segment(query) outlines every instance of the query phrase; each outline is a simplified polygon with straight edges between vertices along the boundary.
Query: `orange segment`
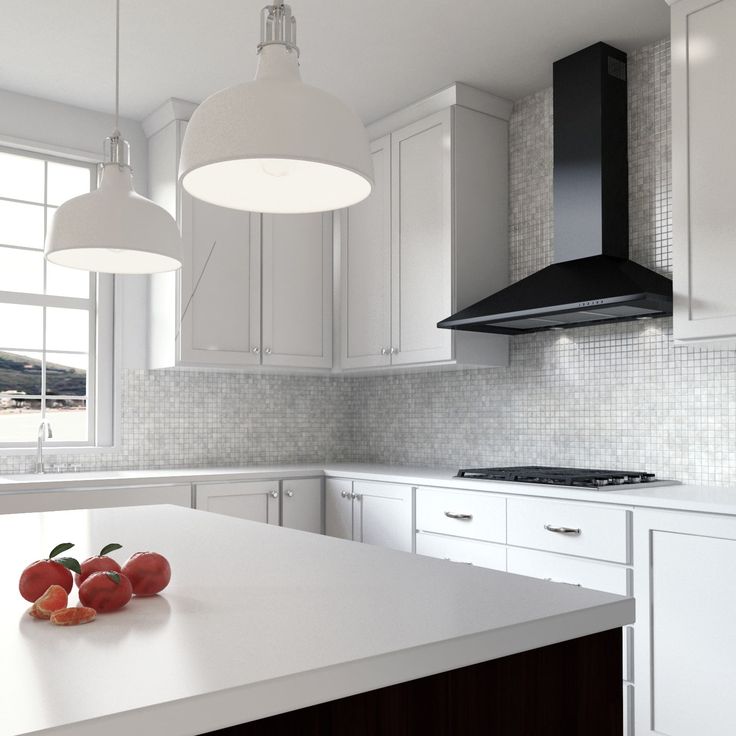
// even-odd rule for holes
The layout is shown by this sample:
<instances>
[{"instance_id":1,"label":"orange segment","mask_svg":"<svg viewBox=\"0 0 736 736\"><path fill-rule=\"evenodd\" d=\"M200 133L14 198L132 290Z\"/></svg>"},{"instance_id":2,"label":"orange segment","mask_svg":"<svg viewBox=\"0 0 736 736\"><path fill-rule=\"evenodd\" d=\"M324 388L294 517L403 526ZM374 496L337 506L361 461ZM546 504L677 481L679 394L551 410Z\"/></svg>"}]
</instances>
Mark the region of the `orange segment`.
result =
<instances>
[{"instance_id":1,"label":"orange segment","mask_svg":"<svg viewBox=\"0 0 736 736\"><path fill-rule=\"evenodd\" d=\"M58 625L65 626L75 625L87 623L93 621L96 617L96 610L86 607L62 608L56 611L51 614L51 623Z\"/></svg>"},{"instance_id":2,"label":"orange segment","mask_svg":"<svg viewBox=\"0 0 736 736\"><path fill-rule=\"evenodd\" d=\"M68 595L66 590L60 585L51 585L40 598L35 601L34 606L37 612L41 614L45 618L49 618L54 611L65 608L68 602Z\"/></svg>"}]
</instances>

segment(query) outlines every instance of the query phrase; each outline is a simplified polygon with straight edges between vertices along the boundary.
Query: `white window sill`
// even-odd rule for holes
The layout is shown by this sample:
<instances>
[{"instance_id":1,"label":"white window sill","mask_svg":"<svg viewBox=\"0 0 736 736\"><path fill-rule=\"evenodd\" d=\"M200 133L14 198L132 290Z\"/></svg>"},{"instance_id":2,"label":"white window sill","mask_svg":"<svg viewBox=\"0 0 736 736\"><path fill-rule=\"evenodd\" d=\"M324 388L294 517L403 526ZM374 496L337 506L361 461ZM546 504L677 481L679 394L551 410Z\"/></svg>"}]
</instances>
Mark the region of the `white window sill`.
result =
<instances>
[{"instance_id":1,"label":"white window sill","mask_svg":"<svg viewBox=\"0 0 736 736\"><path fill-rule=\"evenodd\" d=\"M43 454L44 458L51 456L62 455L96 455L113 453L120 449L117 445L106 446L92 446L88 445L70 446L57 446L45 444L43 450ZM13 447L0 447L0 457L7 456L36 456L37 449L34 444L33 446Z\"/></svg>"}]
</instances>

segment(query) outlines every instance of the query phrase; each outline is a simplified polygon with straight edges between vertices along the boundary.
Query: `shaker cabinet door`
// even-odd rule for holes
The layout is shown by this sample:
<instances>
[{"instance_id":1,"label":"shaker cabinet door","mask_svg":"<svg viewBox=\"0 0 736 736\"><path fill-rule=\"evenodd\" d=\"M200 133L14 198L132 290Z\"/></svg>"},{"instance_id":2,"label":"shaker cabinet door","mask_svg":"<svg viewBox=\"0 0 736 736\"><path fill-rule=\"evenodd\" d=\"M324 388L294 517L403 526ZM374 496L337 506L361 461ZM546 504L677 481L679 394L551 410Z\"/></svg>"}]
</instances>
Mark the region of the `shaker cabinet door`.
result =
<instances>
[{"instance_id":1,"label":"shaker cabinet door","mask_svg":"<svg viewBox=\"0 0 736 736\"><path fill-rule=\"evenodd\" d=\"M360 203L341 212L341 250L342 368L349 369L385 366L390 364L391 330L391 151L390 136L385 136L372 143L371 148L374 170L374 185L371 195Z\"/></svg>"},{"instance_id":2,"label":"shaker cabinet door","mask_svg":"<svg viewBox=\"0 0 736 736\"><path fill-rule=\"evenodd\" d=\"M262 361L264 366L273 366L329 369L332 365L332 213L316 213L295 215L263 215L263 318Z\"/></svg>"},{"instance_id":3,"label":"shaker cabinet door","mask_svg":"<svg viewBox=\"0 0 736 736\"><path fill-rule=\"evenodd\" d=\"M452 331L437 328L436 323L452 313L452 231L451 110L447 109L429 116L392 134L392 312L392 365L452 360Z\"/></svg>"},{"instance_id":4,"label":"shaker cabinet door","mask_svg":"<svg viewBox=\"0 0 736 736\"><path fill-rule=\"evenodd\" d=\"M184 261L181 280L180 313L183 317L180 340L181 360L187 363L235 365L258 365L260 361L260 215L219 207L194 199L185 193L182 197L182 231L184 235Z\"/></svg>"},{"instance_id":5,"label":"shaker cabinet door","mask_svg":"<svg viewBox=\"0 0 736 736\"><path fill-rule=\"evenodd\" d=\"M674 314L674 338L683 340L736 342L736 291L733 286L736 261L734 238L736 231L736 187L733 174L736 169L736 100L733 93L733 81L736 76L736 0L681 0L672 7L673 196Z\"/></svg>"},{"instance_id":6,"label":"shaker cabinet door","mask_svg":"<svg viewBox=\"0 0 736 736\"><path fill-rule=\"evenodd\" d=\"M294 529L320 534L323 526L322 482L322 478L312 478L308 479L282 480L282 526Z\"/></svg>"},{"instance_id":7,"label":"shaker cabinet door","mask_svg":"<svg viewBox=\"0 0 736 736\"><path fill-rule=\"evenodd\" d=\"M269 524L278 525L280 521L279 508L279 481L256 482L252 481L240 482L229 482L197 484L196 489L196 508L201 510Z\"/></svg>"}]
</instances>

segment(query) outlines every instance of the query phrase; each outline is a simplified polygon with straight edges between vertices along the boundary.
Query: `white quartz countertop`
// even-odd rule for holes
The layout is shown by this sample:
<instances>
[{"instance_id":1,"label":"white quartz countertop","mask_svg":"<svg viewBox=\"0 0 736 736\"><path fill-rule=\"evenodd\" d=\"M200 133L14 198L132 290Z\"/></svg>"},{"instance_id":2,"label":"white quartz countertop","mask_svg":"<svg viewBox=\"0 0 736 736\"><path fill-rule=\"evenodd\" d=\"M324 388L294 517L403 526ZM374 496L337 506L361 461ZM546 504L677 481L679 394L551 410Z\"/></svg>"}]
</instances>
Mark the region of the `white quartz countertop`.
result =
<instances>
[{"instance_id":1,"label":"white quartz countertop","mask_svg":"<svg viewBox=\"0 0 736 736\"><path fill-rule=\"evenodd\" d=\"M325 476L371 481L389 482L529 496L614 504L618 505L736 515L736 488L673 483L667 485L655 484L623 487L619 490L599 491L568 487L454 478L457 468L420 467L349 463L308 464L207 468L189 468L61 473L40 475L32 474L11 474L0 476L0 506L3 494L39 491L62 491L71 489L173 483L197 483L239 480L281 479Z\"/></svg>"},{"instance_id":2,"label":"white quartz countertop","mask_svg":"<svg viewBox=\"0 0 736 736\"><path fill-rule=\"evenodd\" d=\"M170 736L195 734L633 623L634 599L334 539L170 505L0 516L3 562L0 573L3 595L0 622L0 735L45 734L84 736L165 733ZM16 593L20 569L62 541L76 542L75 553L84 558L112 540L125 546L115 555L121 562L132 552L150 548L165 554L172 564L172 582L160 597L132 600L127 607L84 626L60 628L25 615L28 604Z\"/></svg>"}]
</instances>

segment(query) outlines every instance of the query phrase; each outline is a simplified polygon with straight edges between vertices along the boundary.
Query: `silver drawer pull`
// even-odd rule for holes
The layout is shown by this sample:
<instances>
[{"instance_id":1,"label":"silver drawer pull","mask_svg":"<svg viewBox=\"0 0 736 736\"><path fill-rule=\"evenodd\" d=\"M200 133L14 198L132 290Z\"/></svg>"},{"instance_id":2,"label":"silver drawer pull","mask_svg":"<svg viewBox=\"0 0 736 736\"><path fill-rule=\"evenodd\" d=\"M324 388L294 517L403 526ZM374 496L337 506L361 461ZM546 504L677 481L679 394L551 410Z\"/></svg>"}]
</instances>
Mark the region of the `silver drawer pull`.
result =
<instances>
[{"instance_id":1,"label":"silver drawer pull","mask_svg":"<svg viewBox=\"0 0 736 736\"><path fill-rule=\"evenodd\" d=\"M461 564L473 566L473 563L471 562L460 561L454 560L449 557L443 557L443 560L452 562L456 564Z\"/></svg>"},{"instance_id":2,"label":"silver drawer pull","mask_svg":"<svg viewBox=\"0 0 736 736\"><path fill-rule=\"evenodd\" d=\"M570 535L581 535L581 528L573 528L562 526L553 526L549 524L545 524L544 528L548 531L561 534Z\"/></svg>"},{"instance_id":3,"label":"silver drawer pull","mask_svg":"<svg viewBox=\"0 0 736 736\"><path fill-rule=\"evenodd\" d=\"M554 579L550 577L545 577L544 580L550 582L552 582L558 584L566 584L571 585L577 587L581 587L583 586L579 583L570 583L566 581L559 581Z\"/></svg>"},{"instance_id":4,"label":"silver drawer pull","mask_svg":"<svg viewBox=\"0 0 736 736\"><path fill-rule=\"evenodd\" d=\"M454 513L449 511L445 511L444 514L446 517L458 520L469 521L473 518L472 514L458 513Z\"/></svg>"}]
</instances>

